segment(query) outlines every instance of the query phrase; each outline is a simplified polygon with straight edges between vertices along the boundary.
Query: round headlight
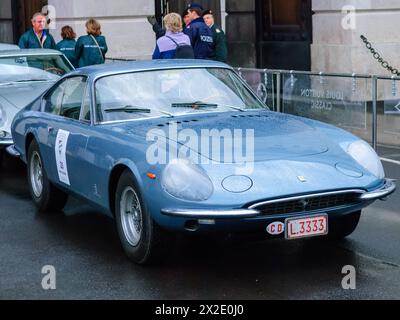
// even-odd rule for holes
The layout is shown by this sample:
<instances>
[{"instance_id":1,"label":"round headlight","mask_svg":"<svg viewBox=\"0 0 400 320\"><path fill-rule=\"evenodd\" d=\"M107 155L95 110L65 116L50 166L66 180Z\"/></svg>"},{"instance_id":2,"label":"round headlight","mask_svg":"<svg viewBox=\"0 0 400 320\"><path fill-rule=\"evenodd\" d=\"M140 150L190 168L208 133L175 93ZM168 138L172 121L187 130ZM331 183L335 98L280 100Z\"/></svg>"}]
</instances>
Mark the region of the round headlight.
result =
<instances>
[{"instance_id":1,"label":"round headlight","mask_svg":"<svg viewBox=\"0 0 400 320\"><path fill-rule=\"evenodd\" d=\"M368 171L374 175L378 178L383 179L385 176L384 170L381 162L378 156L373 148L366 142L362 140L358 140L349 144L346 151L349 155Z\"/></svg>"},{"instance_id":2,"label":"round headlight","mask_svg":"<svg viewBox=\"0 0 400 320\"><path fill-rule=\"evenodd\" d=\"M209 177L203 169L186 159L175 159L168 164L163 173L161 182L164 189L171 195L177 198L190 201L205 201L213 194L213 185Z\"/></svg>"}]
</instances>

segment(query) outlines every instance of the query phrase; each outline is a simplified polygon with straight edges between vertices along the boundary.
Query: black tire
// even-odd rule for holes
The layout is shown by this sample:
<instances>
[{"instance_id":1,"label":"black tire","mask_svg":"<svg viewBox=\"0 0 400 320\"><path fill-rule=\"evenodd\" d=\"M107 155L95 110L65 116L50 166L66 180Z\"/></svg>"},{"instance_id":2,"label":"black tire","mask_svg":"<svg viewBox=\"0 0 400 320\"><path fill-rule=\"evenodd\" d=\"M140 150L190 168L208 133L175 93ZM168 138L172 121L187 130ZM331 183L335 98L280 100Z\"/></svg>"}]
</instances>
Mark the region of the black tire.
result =
<instances>
[{"instance_id":1,"label":"black tire","mask_svg":"<svg viewBox=\"0 0 400 320\"><path fill-rule=\"evenodd\" d=\"M130 260L138 264L151 264L161 262L165 255L167 247L171 242L172 238L170 234L160 228L151 217L146 208L135 178L129 170L125 170L122 174L119 180L115 196L115 214L117 229L122 246L126 254ZM129 215L124 215L121 210L121 205L128 202L125 197L129 196L136 202L136 208L132 212L133 207L130 207L131 219L140 217L140 223L136 220L134 225L135 231L131 228L127 228L133 232L126 231L128 223L126 222ZM125 211L128 209L125 205ZM125 232L124 229L124 222L125 221ZM136 224L141 225L138 228ZM134 233L133 237L130 233Z\"/></svg>"},{"instance_id":2,"label":"black tire","mask_svg":"<svg viewBox=\"0 0 400 320\"><path fill-rule=\"evenodd\" d=\"M339 240L344 238L350 235L354 232L358 225L361 215L361 211L357 211L331 220L329 222L329 231L328 238L334 240Z\"/></svg>"},{"instance_id":3,"label":"black tire","mask_svg":"<svg viewBox=\"0 0 400 320\"><path fill-rule=\"evenodd\" d=\"M40 152L38 145L36 141L32 141L29 147L28 152L28 164L27 162L28 181L29 189L33 200L39 211L45 213L49 213L58 212L63 209L68 199L68 195L53 185L48 179L47 174L45 170ZM33 179L34 180L33 161L40 161L41 171L41 175L42 187L40 191L35 187Z\"/></svg>"}]
</instances>

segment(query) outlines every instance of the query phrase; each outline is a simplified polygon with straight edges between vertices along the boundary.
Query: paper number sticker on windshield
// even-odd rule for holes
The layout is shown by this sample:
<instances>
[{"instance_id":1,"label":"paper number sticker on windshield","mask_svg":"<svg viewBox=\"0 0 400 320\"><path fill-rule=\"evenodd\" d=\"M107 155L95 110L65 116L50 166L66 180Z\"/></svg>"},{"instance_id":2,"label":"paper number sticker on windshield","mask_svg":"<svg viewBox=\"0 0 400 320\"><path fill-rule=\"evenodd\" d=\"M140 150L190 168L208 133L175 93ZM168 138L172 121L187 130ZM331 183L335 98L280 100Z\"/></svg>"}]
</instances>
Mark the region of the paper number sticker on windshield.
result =
<instances>
[{"instance_id":1,"label":"paper number sticker on windshield","mask_svg":"<svg viewBox=\"0 0 400 320\"><path fill-rule=\"evenodd\" d=\"M59 130L57 134L55 146L55 154L56 158L57 168L59 179L62 182L70 186L70 184L67 166L66 157L66 149L68 141L69 136L69 132L63 130Z\"/></svg>"}]
</instances>

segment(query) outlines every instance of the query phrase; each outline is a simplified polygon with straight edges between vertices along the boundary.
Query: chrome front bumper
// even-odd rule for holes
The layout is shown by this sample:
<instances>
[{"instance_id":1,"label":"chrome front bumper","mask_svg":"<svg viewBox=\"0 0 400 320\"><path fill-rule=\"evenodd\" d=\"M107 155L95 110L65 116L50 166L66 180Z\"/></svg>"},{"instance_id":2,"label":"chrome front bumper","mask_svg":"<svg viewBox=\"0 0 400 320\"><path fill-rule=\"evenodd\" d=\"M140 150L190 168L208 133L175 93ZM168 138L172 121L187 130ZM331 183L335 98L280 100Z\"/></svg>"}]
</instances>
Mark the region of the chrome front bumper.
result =
<instances>
[{"instance_id":1,"label":"chrome front bumper","mask_svg":"<svg viewBox=\"0 0 400 320\"><path fill-rule=\"evenodd\" d=\"M170 208L162 209L161 212L164 215L174 217L202 219L229 219L252 218L263 215L256 207L250 207L250 208L222 210L214 209L216 210L198 209L182 209ZM376 190L368 192L364 190L344 190L337 193L352 192L360 193L359 199L360 203L373 201L381 199L384 199L396 190L396 185L395 180L386 179L382 187ZM296 197L274 200L270 202L281 202L293 200L298 200L303 197ZM313 195L311 196L317 196L324 195L324 193ZM310 197L310 195L306 195L302 198ZM332 194L336 192L328 192ZM264 204L268 202L267 200Z\"/></svg>"},{"instance_id":2,"label":"chrome front bumper","mask_svg":"<svg viewBox=\"0 0 400 320\"><path fill-rule=\"evenodd\" d=\"M7 153L14 157L19 158L20 156L20 154L16 149L14 145L11 145L6 148Z\"/></svg>"},{"instance_id":3,"label":"chrome front bumper","mask_svg":"<svg viewBox=\"0 0 400 320\"><path fill-rule=\"evenodd\" d=\"M0 146L2 147L6 147L12 145L13 141L12 139L0 139Z\"/></svg>"}]
</instances>

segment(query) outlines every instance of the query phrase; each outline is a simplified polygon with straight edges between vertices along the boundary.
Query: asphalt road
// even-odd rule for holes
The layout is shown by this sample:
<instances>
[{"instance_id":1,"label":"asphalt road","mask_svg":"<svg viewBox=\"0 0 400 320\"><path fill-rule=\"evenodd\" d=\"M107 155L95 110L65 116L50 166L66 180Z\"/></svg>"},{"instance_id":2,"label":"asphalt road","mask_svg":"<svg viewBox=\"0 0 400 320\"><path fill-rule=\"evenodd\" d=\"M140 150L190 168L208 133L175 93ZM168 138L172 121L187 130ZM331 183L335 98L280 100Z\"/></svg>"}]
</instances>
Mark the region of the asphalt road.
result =
<instances>
[{"instance_id":1,"label":"asphalt road","mask_svg":"<svg viewBox=\"0 0 400 320\"><path fill-rule=\"evenodd\" d=\"M90 207L74 199L70 199L64 213L47 216L37 213L29 195L24 165L13 159L6 159L0 172L0 299L231 299L235 300L250 299L400 299L400 197L398 192L385 202L377 202L364 211L358 229L349 238L338 243L311 240L291 241L278 240L258 242L239 242L225 241L211 242L206 239L191 239L180 237L171 247L169 257L162 265L149 267L136 266L127 260L120 246L113 220L98 214ZM350 264L356 269L356 290L346 290L342 289L342 267ZM56 270L56 290L43 290L41 283L44 276L41 272L44 265L53 265ZM387 177L400 179L400 163L384 162ZM380 153L382 157L400 161L400 150L381 148Z\"/></svg>"}]
</instances>

